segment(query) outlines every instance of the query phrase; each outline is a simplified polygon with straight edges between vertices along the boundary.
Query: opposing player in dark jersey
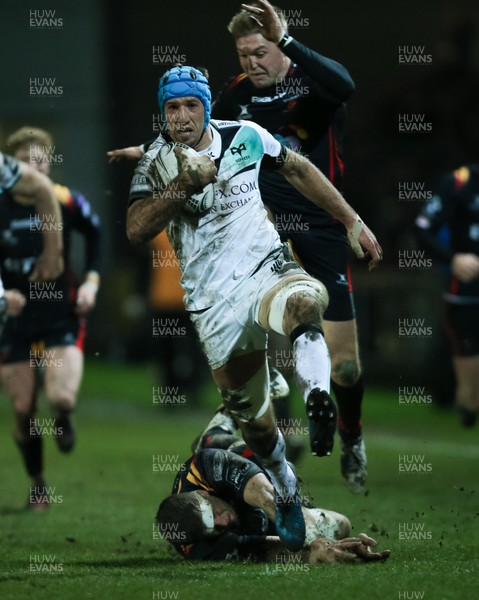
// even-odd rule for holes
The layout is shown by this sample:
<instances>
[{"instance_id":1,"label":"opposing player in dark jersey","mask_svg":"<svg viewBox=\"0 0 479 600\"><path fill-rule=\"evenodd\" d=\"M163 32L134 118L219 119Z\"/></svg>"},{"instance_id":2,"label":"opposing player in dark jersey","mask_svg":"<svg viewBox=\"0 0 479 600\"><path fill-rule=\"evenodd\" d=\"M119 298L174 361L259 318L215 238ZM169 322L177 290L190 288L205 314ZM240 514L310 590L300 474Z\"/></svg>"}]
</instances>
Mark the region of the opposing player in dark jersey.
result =
<instances>
[{"instance_id":1,"label":"opposing player in dark jersey","mask_svg":"<svg viewBox=\"0 0 479 600\"><path fill-rule=\"evenodd\" d=\"M38 220L32 207L18 205L7 192L0 206L0 257L5 288L19 290L26 298L26 305L18 316L8 320L0 341L1 359L0 377L5 390L12 398L16 419L15 439L22 455L26 470L32 481L29 503L34 508L42 509L48 505L44 475L42 435L54 435L61 452L71 452L75 442L75 436L69 415L75 407L83 370L83 345L87 314L93 308L99 284L98 266L99 254L99 221L83 194L56 183L53 190L62 213L61 228L64 240L65 273L48 284L39 284L30 280L30 275L43 249L42 231L54 229L54 224ZM50 134L40 129L25 127L12 134L6 143L17 158L48 175L52 144ZM73 231L78 231L85 239L85 275L81 285L70 265L71 237ZM54 422L35 419L40 372L44 373L45 394L55 417Z\"/></svg>"},{"instance_id":2,"label":"opposing player in dark jersey","mask_svg":"<svg viewBox=\"0 0 479 600\"><path fill-rule=\"evenodd\" d=\"M343 177L342 141L345 117L345 102L354 91L354 84L346 69L340 64L313 51L288 35L288 25L284 15L265 0L260 0L253 6L242 5L244 9L233 17L228 28L234 38L239 59L243 72L228 82L214 103L213 116L219 119L248 119L260 124L285 145L307 156L340 191ZM361 425L361 409L363 390L352 289L348 260L348 248L345 227L325 211L313 205L277 173L261 170L260 187L263 200L273 215L273 220L282 239L291 241L296 255L306 271L324 283L329 293L330 303L324 317L325 338L330 352L332 365L331 379L339 410L338 426L341 442L341 470L346 485L353 492L363 492L367 476L367 463Z\"/></svg>"},{"instance_id":3,"label":"opposing player in dark jersey","mask_svg":"<svg viewBox=\"0 0 479 600\"><path fill-rule=\"evenodd\" d=\"M171 496L161 502L156 517L156 527L158 534L168 541L181 555L190 560L244 560L263 561L287 564L289 553L280 542L274 525L275 517L274 489L266 473L242 440L234 435L236 424L224 413L217 413L202 436L201 449L181 466L175 479ZM389 558L389 551L370 552L377 542L362 533L350 539L350 522L345 516L333 511L302 506L306 527L305 547L294 558L295 563L325 563L379 560Z\"/></svg>"},{"instance_id":4,"label":"opposing player in dark jersey","mask_svg":"<svg viewBox=\"0 0 479 600\"><path fill-rule=\"evenodd\" d=\"M48 178L38 173L30 166L22 165L12 157L0 152L0 205L8 193L16 204L33 207L40 221L48 221L57 224L57 230L53 232L43 231L43 244L44 250L30 276L31 282L48 281L59 276L63 269L63 259L62 252L63 242L59 225L61 216L54 198L52 185ZM0 335L2 332L7 316L17 316L22 310L25 304L25 296L19 291L14 289L4 290L3 282L0 277ZM1 231L0 236L4 236Z\"/></svg>"},{"instance_id":5,"label":"opposing player in dark jersey","mask_svg":"<svg viewBox=\"0 0 479 600\"><path fill-rule=\"evenodd\" d=\"M431 200L425 206L416 219L416 229L421 245L434 257L450 268L450 281L444 296L447 334L450 338L456 382L456 404L461 413L464 426L471 426L475 424L479 410L479 164L470 164L454 171L443 178ZM443 227L448 227L450 234L450 245L440 240L438 234Z\"/></svg>"}]
</instances>

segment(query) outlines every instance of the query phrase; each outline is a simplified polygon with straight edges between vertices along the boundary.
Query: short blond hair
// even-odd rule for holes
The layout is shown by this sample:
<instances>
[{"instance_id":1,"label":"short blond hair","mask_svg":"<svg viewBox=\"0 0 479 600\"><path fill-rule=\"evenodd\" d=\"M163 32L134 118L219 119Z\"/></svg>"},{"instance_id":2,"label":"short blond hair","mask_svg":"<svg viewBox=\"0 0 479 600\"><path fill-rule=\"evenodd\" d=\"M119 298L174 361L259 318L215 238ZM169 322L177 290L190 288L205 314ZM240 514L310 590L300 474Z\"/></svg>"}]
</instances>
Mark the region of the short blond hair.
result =
<instances>
[{"instance_id":1,"label":"short blond hair","mask_svg":"<svg viewBox=\"0 0 479 600\"><path fill-rule=\"evenodd\" d=\"M255 20L250 17L251 13L246 10L242 10L233 16L227 27L228 31L232 34L235 40L257 33L262 33L262 30L260 26ZM288 32L288 25L286 17L280 8L273 6L274 10L278 16L286 34Z\"/></svg>"},{"instance_id":2,"label":"short blond hair","mask_svg":"<svg viewBox=\"0 0 479 600\"><path fill-rule=\"evenodd\" d=\"M34 145L49 147L53 147L53 139L50 133L45 130L35 127L25 126L13 132L7 139L6 144L9 153L14 154L22 147L28 145Z\"/></svg>"}]
</instances>

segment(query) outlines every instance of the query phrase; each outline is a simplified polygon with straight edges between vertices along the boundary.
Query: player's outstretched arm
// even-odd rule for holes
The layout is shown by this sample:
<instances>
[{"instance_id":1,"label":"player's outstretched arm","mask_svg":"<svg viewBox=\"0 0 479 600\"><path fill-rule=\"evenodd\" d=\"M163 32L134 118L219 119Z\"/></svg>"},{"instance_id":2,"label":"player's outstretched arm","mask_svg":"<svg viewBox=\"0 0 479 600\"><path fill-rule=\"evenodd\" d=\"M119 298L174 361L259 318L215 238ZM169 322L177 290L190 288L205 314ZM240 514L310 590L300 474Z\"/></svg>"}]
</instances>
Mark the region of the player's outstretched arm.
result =
<instances>
[{"instance_id":1,"label":"player's outstretched arm","mask_svg":"<svg viewBox=\"0 0 479 600\"><path fill-rule=\"evenodd\" d=\"M193 156L185 154L180 148L176 146L175 150L179 163L179 175L165 186L153 197L141 198L130 205L127 215L127 236L132 244L139 245L150 241L164 229L171 219L177 215L191 196L201 190L208 184L216 180L216 167L213 161L207 156Z\"/></svg>"},{"instance_id":2,"label":"player's outstretched arm","mask_svg":"<svg viewBox=\"0 0 479 600\"><path fill-rule=\"evenodd\" d=\"M40 281L53 280L59 277L63 271L63 248L62 227L60 207L54 196L52 184L46 176L38 172L28 164L22 163L22 176L12 188L12 194L16 202L23 205L34 205L39 218L40 225L45 224L41 228L43 236L43 251L37 260L33 271L29 278L32 281Z\"/></svg>"},{"instance_id":3,"label":"player's outstretched arm","mask_svg":"<svg viewBox=\"0 0 479 600\"><path fill-rule=\"evenodd\" d=\"M119 149L115 149L107 152L108 160L109 163L116 162L124 159L137 161L141 159L144 153L144 150L142 146L132 146Z\"/></svg>"},{"instance_id":4,"label":"player's outstretched arm","mask_svg":"<svg viewBox=\"0 0 479 600\"><path fill-rule=\"evenodd\" d=\"M390 557L390 550L376 552L370 551L378 542L362 533L357 536L335 541L329 540L323 537L318 538L299 552L293 553L285 549L280 540L274 536L267 536L262 543L262 548L266 562L283 562L293 555L299 563L320 564L349 563L384 561Z\"/></svg>"},{"instance_id":5,"label":"player's outstretched arm","mask_svg":"<svg viewBox=\"0 0 479 600\"><path fill-rule=\"evenodd\" d=\"M319 538L311 543L308 550L307 561L312 564L322 563L351 562L370 562L384 560L390 557L390 550L385 550L378 552L372 552L371 548L377 545L377 541L362 533L355 537L345 538L338 541L331 541L324 538Z\"/></svg>"},{"instance_id":6,"label":"player's outstretched arm","mask_svg":"<svg viewBox=\"0 0 479 600\"><path fill-rule=\"evenodd\" d=\"M382 259L382 250L374 235L361 219L356 212L316 166L304 157L290 150L287 150L285 159L280 171L285 177L299 192L318 206L325 210L342 223L346 228L350 245L358 258L369 257L369 271L376 267Z\"/></svg>"}]
</instances>

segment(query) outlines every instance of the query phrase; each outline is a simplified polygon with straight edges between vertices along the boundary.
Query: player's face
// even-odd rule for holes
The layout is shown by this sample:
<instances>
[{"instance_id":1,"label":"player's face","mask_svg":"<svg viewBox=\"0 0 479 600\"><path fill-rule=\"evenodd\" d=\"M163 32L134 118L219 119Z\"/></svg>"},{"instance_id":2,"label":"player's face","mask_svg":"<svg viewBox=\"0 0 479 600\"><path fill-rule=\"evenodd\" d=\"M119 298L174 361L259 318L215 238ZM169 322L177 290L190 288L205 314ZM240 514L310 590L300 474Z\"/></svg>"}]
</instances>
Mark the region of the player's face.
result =
<instances>
[{"instance_id":1,"label":"player's face","mask_svg":"<svg viewBox=\"0 0 479 600\"><path fill-rule=\"evenodd\" d=\"M290 61L275 44L265 39L260 33L258 33L236 39L236 47L240 63L242 68L253 84L257 88L265 88L280 82L286 74L289 66Z\"/></svg>"},{"instance_id":2,"label":"player's face","mask_svg":"<svg viewBox=\"0 0 479 600\"><path fill-rule=\"evenodd\" d=\"M38 171L47 175L50 173L50 164L44 146L32 144L32 145L21 146L15 153L14 157L18 160L26 163Z\"/></svg>"},{"instance_id":3,"label":"player's face","mask_svg":"<svg viewBox=\"0 0 479 600\"><path fill-rule=\"evenodd\" d=\"M169 132L173 141L180 142L192 147L196 145L201 137L204 127L204 107L200 100L194 97L186 97L184 98L170 99L165 104L165 116L167 123Z\"/></svg>"},{"instance_id":4,"label":"player's face","mask_svg":"<svg viewBox=\"0 0 479 600\"><path fill-rule=\"evenodd\" d=\"M238 515L231 505L217 497L209 495L207 498L211 505L213 510L214 520L214 534L220 534L227 530L234 529L239 523Z\"/></svg>"}]
</instances>

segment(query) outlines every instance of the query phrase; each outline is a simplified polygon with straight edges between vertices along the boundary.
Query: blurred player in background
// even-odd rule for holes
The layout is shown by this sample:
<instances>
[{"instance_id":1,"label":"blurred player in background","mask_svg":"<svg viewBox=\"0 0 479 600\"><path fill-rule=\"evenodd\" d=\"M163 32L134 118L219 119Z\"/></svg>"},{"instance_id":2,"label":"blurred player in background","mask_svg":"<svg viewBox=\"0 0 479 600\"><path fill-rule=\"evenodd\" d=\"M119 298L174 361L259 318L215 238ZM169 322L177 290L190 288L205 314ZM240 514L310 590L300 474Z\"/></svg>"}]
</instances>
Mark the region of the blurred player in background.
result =
<instances>
[{"instance_id":1,"label":"blurred player in background","mask_svg":"<svg viewBox=\"0 0 479 600\"><path fill-rule=\"evenodd\" d=\"M310 425L311 451L320 457L331 453L336 423L336 413L328 393L330 381L330 361L321 326L322 314L328 303L327 293L323 285L305 273L294 260L267 217L258 188L258 167L277 169L312 201L328 210L347 227L349 239L358 256L364 257L362 246L370 256L369 268L374 268L382 258L381 249L373 235L350 206L312 163L288 149L259 125L247 122L210 122L211 94L206 77L194 67L183 66L171 69L161 78L158 95L160 109L168 127L137 166L131 187L127 223L127 235L133 244L147 243L166 227L181 268L185 300L225 406L239 422L245 439L273 480L278 494L278 513L285 524L277 523L278 532L290 550L302 544L304 527L296 491L296 479L284 456L284 440L276 427L269 397L269 380L265 357L268 329L289 336L294 349L296 378L305 402ZM168 141L180 142L196 150L193 156L175 147L178 175L171 180L166 175L162 153ZM185 209L195 195L215 181L214 193L205 211L188 213Z\"/></svg>"},{"instance_id":2,"label":"blurred player in background","mask_svg":"<svg viewBox=\"0 0 479 600\"><path fill-rule=\"evenodd\" d=\"M32 207L40 220L53 222L57 224L57 230L52 232L43 230L43 252L38 258L29 280L33 282L46 281L57 278L63 270L63 258L62 253L63 241L59 225L60 221L60 212L54 198L52 185L46 176L40 174L30 166L21 164L13 158L0 152L0 207L7 201L7 197L19 205ZM20 291L15 289L5 290L0 277L0 334L2 333L7 317L16 316L22 311L26 301L25 297ZM4 239L8 234L0 229L0 239Z\"/></svg>"},{"instance_id":3,"label":"blurred player in background","mask_svg":"<svg viewBox=\"0 0 479 600\"><path fill-rule=\"evenodd\" d=\"M63 235L65 272L47 285L32 284L30 275L43 248L41 229L54 229L50 222L35 222L35 213L30 206L18 206L8 193L2 203L0 215L2 234L0 252L5 288L17 289L25 296L26 302L21 314L7 321L0 343L2 360L0 375L5 390L12 398L16 419L15 439L33 484L28 503L34 509L45 509L48 504L44 475L42 433L55 436L59 449L63 452L70 452L76 442L70 415L75 406L83 371L83 346L86 324L85 317L95 305L100 279L98 272L99 254L99 220L82 194L56 183L52 188L61 210L61 231ZM51 135L42 129L23 127L8 137L7 146L17 159L48 176L53 145ZM81 284L70 266L71 236L73 231L79 232L85 239L85 275ZM44 426L35 420L39 387L39 372L44 372L44 387L49 406L55 414L54 427Z\"/></svg>"},{"instance_id":4,"label":"blurred player in background","mask_svg":"<svg viewBox=\"0 0 479 600\"><path fill-rule=\"evenodd\" d=\"M2 205L8 198L17 204L24 206L33 206L39 222L50 222L58 226L50 231L43 229L42 236L43 250L38 256L29 277L31 281L48 281L56 278L63 272L64 264L62 253L63 249L63 236L60 228L61 216L60 211L54 197L54 192L50 180L44 175L40 174L30 166L19 162L11 156L0 152L0 190ZM1 229L2 238L9 237Z\"/></svg>"},{"instance_id":5,"label":"blurred player in background","mask_svg":"<svg viewBox=\"0 0 479 600\"><path fill-rule=\"evenodd\" d=\"M444 296L446 332L450 340L456 381L456 406L460 412L463 425L468 428L475 424L479 410L479 163L461 167L443 178L431 200L426 204L416 220L416 230L420 244L434 257L450 268L450 282ZM437 234L446 226L450 233L450 244L444 243Z\"/></svg>"},{"instance_id":6,"label":"blurred player in background","mask_svg":"<svg viewBox=\"0 0 479 600\"><path fill-rule=\"evenodd\" d=\"M286 146L306 155L329 179L337 189L341 189L343 174L342 142L346 109L344 103L354 91L354 84L346 69L340 64L315 52L288 35L288 23L282 12L265 0L242 6L243 10L235 15L227 27L234 39L242 72L228 82L214 103L212 114L216 119L248 119L260 124ZM338 426L341 442L341 470L346 485L352 492L363 492L367 476L367 462L361 424L361 411L363 388L348 256L349 251L345 227L325 211L314 205L278 173L262 170L260 174L260 188L263 200L272 214L275 225L282 239L291 241L295 254L306 271L324 283L331 299L323 320L325 337L331 357L331 380L339 411Z\"/></svg>"},{"instance_id":7,"label":"blurred player in background","mask_svg":"<svg viewBox=\"0 0 479 600\"><path fill-rule=\"evenodd\" d=\"M184 557L191 560L249 560L281 563L286 562L289 554L280 541L274 526L275 516L274 489L266 473L244 442L234 435L236 423L224 413L217 413L201 437L202 441L199 451L182 465L175 479L171 496L162 501L157 511L156 522L159 533ZM389 551L371 552L370 548L376 545L375 541L364 534L350 538L351 526L348 518L334 511L309 507L303 504L302 509L306 526L305 544L299 555L302 563L326 563L381 560L389 557Z\"/></svg>"}]
</instances>

